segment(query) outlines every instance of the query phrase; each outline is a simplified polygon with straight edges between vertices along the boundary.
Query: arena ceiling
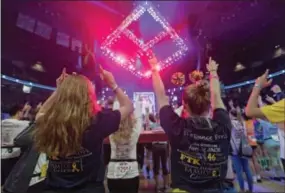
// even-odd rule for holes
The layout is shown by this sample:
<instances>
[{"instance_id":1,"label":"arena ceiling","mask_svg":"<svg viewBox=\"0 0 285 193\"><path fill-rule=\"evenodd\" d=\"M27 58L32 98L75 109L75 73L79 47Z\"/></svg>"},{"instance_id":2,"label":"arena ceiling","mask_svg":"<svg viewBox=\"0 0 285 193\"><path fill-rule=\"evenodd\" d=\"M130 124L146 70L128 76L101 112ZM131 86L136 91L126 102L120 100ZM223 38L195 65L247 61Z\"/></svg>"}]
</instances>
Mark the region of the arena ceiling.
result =
<instances>
[{"instance_id":1,"label":"arena ceiling","mask_svg":"<svg viewBox=\"0 0 285 193\"><path fill-rule=\"evenodd\" d=\"M204 69L206 58L211 55L220 63L220 70L223 81L228 84L256 77L260 73L266 68L275 71L284 67L284 57L272 58L275 52L285 47L285 11L285 1L254 1L152 1L152 3L186 42L189 48L188 55L161 73L169 87L173 87L169 81L171 74L179 70L186 74L198 67ZM54 85L53 81L62 67L67 65L70 70L75 70L76 56L71 54L64 48L56 47L37 37L33 37L24 32L14 31L15 22L18 12L27 13L34 17L74 36L85 41L96 39L100 45L104 40L124 19L134 8L138 1L65 1L32 2L20 3L16 1L3 0L1 8L3 15L1 21L7 23L7 27L2 30L2 73L10 75L21 75L24 79L28 78L44 84ZM132 87L134 90L139 87L150 89L149 80L141 81L116 65L104 58L103 63L107 68L124 75L119 77L122 84L126 87ZM144 21L133 25L134 30L143 38L148 38L155 34L155 23ZM158 57L163 55L171 46L162 43L156 50ZM44 68L43 72L35 71L30 68L40 61ZM239 72L235 72L237 62L246 68Z\"/></svg>"}]
</instances>

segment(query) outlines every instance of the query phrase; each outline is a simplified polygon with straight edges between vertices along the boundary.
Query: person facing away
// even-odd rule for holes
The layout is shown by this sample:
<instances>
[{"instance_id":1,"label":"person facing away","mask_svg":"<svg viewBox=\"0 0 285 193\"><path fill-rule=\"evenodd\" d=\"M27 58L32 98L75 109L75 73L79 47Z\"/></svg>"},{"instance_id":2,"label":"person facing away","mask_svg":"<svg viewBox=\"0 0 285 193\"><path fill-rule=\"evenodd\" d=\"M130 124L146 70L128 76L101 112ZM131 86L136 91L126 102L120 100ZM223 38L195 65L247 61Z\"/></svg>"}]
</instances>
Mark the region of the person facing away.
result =
<instances>
[{"instance_id":1,"label":"person facing away","mask_svg":"<svg viewBox=\"0 0 285 193\"><path fill-rule=\"evenodd\" d=\"M108 186L110 193L137 193L139 186L139 172L136 152L136 148L139 137L143 127L142 114L142 103L138 101L135 104L135 111L126 118L120 122L119 130L109 136L111 147L111 159L108 165L107 180L108 178ZM121 105L116 101L115 101L113 109L118 109Z\"/></svg>"},{"instance_id":2,"label":"person facing away","mask_svg":"<svg viewBox=\"0 0 285 193\"><path fill-rule=\"evenodd\" d=\"M152 144L152 155L153 169L155 184L156 191L158 192L167 190L169 187L169 171L167 167L168 151L168 143L165 141L162 142L158 141L153 141ZM150 114L149 117L150 124L151 130L161 130L161 127L159 123L159 120L155 118L154 114ZM159 186L159 174L160 168L162 169L163 181L163 186L161 189Z\"/></svg>"},{"instance_id":3,"label":"person facing away","mask_svg":"<svg viewBox=\"0 0 285 193\"><path fill-rule=\"evenodd\" d=\"M206 81L199 81L190 85L185 88L183 96L183 105L191 117L183 118L178 116L169 104L169 100L165 93L165 89L157 69L157 60L153 55L149 62L153 69L152 78L154 90L156 95L159 107L160 121L162 127L169 138L171 149L171 169L172 185L174 191L183 192L199 193L208 191L213 192L221 192L229 189L224 182L227 172L228 157L229 153L231 129L231 121L221 98L220 84L217 72L218 64L210 58L207 67L210 74L210 88ZM213 110L211 120L208 116L211 105Z\"/></svg>"},{"instance_id":4,"label":"person facing away","mask_svg":"<svg viewBox=\"0 0 285 193\"><path fill-rule=\"evenodd\" d=\"M78 75L74 73L70 75L63 70L62 74L57 80L57 87L54 93L48 98L39 111L36 117L34 137L35 148L41 153L45 153L49 157L49 161L46 178L47 190L43 192L83 192L87 192L103 193L104 189L103 182L98 182L101 163L101 153L104 138L118 130L121 119L125 119L133 109L132 102L117 85L113 75L109 72L101 68L101 76L108 86L113 90L121 105L119 109L114 111L101 111L96 99L95 88L89 79L82 75Z\"/></svg>"},{"instance_id":5,"label":"person facing away","mask_svg":"<svg viewBox=\"0 0 285 193\"><path fill-rule=\"evenodd\" d=\"M26 104L23 108L23 106L19 105L14 105L10 108L9 112L10 118L1 121L1 154L2 165L1 176L1 185L3 185L4 184L6 179L14 166L18 160L21 153L21 152L20 148L14 147L13 149L14 144L14 140L19 133L29 126L30 122L28 121L22 120L23 116L23 112L28 108Z\"/></svg>"},{"instance_id":6,"label":"person facing away","mask_svg":"<svg viewBox=\"0 0 285 193\"><path fill-rule=\"evenodd\" d=\"M248 137L244 121L242 117L241 109L238 107L234 109L231 109L230 113L230 117L232 121L233 128L231 134L232 134L231 138L232 156L232 161L234 169L235 169L240 189L243 192L245 192L243 173L245 173L247 180L248 184L249 192L253 192L253 177L250 168L249 164L249 160L240 155L240 148L242 141L244 137Z\"/></svg>"}]
</instances>

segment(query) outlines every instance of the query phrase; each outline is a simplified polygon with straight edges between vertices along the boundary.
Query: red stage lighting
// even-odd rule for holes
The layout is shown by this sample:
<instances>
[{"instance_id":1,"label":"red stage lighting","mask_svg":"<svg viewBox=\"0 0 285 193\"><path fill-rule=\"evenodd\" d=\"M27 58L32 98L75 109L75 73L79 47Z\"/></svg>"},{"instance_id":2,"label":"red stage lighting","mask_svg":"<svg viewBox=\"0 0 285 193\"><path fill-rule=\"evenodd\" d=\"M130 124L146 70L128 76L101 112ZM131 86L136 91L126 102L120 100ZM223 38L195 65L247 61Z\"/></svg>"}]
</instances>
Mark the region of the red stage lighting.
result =
<instances>
[{"instance_id":1,"label":"red stage lighting","mask_svg":"<svg viewBox=\"0 0 285 193\"><path fill-rule=\"evenodd\" d=\"M179 49L174 53L163 60L158 61L158 70L161 70L171 65L176 61L180 59L184 56L188 49L184 41L170 25L160 14L154 6L149 2L145 2L137 6L133 11L121 24L114 32L110 34L102 44L101 48L104 54L120 65L128 70L135 75L141 78L144 77L150 77L151 73L147 76L143 73L130 66L134 66L137 58L132 58L124 60L123 61L118 59L118 54L114 52L111 48L114 43L115 42L120 39L121 36L125 36L136 44L139 48L138 52L140 57L145 54L155 45L166 37L169 36ZM144 13L150 14L156 22L164 28L164 31L161 32L151 40L145 43L139 38L130 30L128 28L132 23L140 18Z\"/></svg>"}]
</instances>

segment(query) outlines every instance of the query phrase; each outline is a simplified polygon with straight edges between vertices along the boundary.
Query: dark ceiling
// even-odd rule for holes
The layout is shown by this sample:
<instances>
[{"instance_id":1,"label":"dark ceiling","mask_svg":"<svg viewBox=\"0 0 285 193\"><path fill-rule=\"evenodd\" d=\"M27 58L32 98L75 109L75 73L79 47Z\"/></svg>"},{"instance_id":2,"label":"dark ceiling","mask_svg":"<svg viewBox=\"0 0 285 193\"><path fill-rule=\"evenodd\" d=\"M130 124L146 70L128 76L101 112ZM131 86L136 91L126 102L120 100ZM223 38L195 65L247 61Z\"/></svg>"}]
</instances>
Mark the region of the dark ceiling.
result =
<instances>
[{"instance_id":1,"label":"dark ceiling","mask_svg":"<svg viewBox=\"0 0 285 193\"><path fill-rule=\"evenodd\" d=\"M273 71L284 69L285 57L273 59L273 55L277 48L285 48L285 1L271 0L257 1L165 1L151 2L187 42L190 49L187 56L176 64L162 72L164 80L168 87L174 87L170 82L170 75L177 71L188 73L199 66L204 70L207 57L211 55L220 65L220 72L222 80L227 84L235 83L240 81L254 78L267 68ZM3 74L11 75L49 85L55 85L54 80L64 66L70 71L76 70L78 54L55 43L53 39L47 40L16 27L17 16L19 12L26 14L52 26L57 31L66 33L73 37L87 42L96 39L100 45L106 36L112 32L132 10L138 2L130 1L43 1L39 3L34 1L27 2L3 0L1 8L2 17L2 46L1 61ZM108 60L104 57L100 62L109 69L125 76L118 77L121 84L132 90L136 90L140 88L147 90L151 89L149 80L141 81ZM36 72L29 67L41 60L46 72ZM240 72L233 72L238 61L247 68ZM144 31L143 26L137 26L139 30ZM55 31L51 36L55 36Z\"/></svg>"}]
</instances>

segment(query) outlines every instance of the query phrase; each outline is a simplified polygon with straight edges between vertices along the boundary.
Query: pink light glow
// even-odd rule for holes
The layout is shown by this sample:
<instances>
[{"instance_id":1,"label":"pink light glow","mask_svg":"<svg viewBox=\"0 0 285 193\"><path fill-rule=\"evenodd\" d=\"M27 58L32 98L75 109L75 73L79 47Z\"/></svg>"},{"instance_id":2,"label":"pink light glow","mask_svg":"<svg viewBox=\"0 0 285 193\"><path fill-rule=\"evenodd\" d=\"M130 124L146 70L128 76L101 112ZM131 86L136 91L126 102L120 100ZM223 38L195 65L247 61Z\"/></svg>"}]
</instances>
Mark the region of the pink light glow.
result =
<instances>
[{"instance_id":1,"label":"pink light glow","mask_svg":"<svg viewBox=\"0 0 285 193\"><path fill-rule=\"evenodd\" d=\"M152 75L148 72L146 77L145 72L141 72L140 69L136 69L134 66L136 62L136 58L134 56L133 58L123 57L118 55L112 51L112 45L119 39L122 34L129 39L139 47L137 53L141 55L145 53L147 54L149 50L153 48L157 44L162 41L165 37L170 36L172 40L176 45L178 47L178 51L167 57L159 61L159 64L156 68L156 70L160 71L171 65L176 61L177 61L185 55L188 49L184 41L163 17L159 13L157 9L149 2L139 4L121 24L121 25L110 34L102 44L101 47L103 54L107 56L121 66L125 68L133 74L141 78L143 77L148 78ZM151 40L145 43L131 31L128 27L134 22L140 18L144 13L150 14L155 21L165 29L159 33Z\"/></svg>"},{"instance_id":2,"label":"pink light glow","mask_svg":"<svg viewBox=\"0 0 285 193\"><path fill-rule=\"evenodd\" d=\"M128 67L130 70L134 70L134 66L133 65L129 65Z\"/></svg>"},{"instance_id":3,"label":"pink light glow","mask_svg":"<svg viewBox=\"0 0 285 193\"><path fill-rule=\"evenodd\" d=\"M116 59L118 62L118 63L123 64L127 61L126 60L125 58L121 56L117 56Z\"/></svg>"},{"instance_id":4,"label":"pink light glow","mask_svg":"<svg viewBox=\"0 0 285 193\"><path fill-rule=\"evenodd\" d=\"M151 75L151 71L147 71L144 75L145 77L149 77Z\"/></svg>"}]
</instances>

